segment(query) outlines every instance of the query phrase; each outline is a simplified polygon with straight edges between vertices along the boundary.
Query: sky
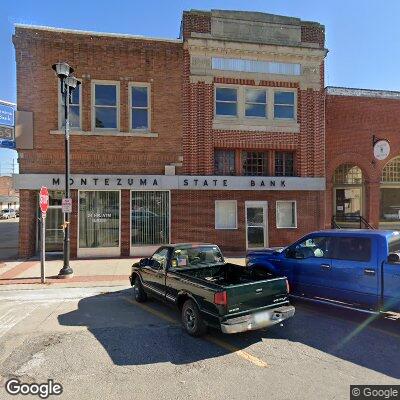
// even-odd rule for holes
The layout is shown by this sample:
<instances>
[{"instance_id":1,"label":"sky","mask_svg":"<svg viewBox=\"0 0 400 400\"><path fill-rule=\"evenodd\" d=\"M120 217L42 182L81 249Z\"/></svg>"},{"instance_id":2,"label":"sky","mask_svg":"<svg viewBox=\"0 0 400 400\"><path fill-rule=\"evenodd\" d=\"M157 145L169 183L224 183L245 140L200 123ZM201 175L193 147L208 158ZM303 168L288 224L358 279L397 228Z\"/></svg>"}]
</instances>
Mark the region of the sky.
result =
<instances>
[{"instance_id":1,"label":"sky","mask_svg":"<svg viewBox=\"0 0 400 400\"><path fill-rule=\"evenodd\" d=\"M325 85L375 89L400 90L400 76L398 69L400 58L400 25L397 20L400 13L400 0L394 0L284 0L254 0L250 1L226 0L222 1L166 0L148 0L144 1L130 0L70 0L64 3L46 0L0 0L2 4L0 15L0 100L16 102L15 59L12 37L15 23L21 23L83 30L132 34L165 38L178 38L182 10L199 9L205 10L222 9L256 11L296 17L306 20L316 21L326 26L326 46L329 50L326 61ZM16 151L0 149L0 171L11 167L12 158L16 159Z\"/></svg>"}]
</instances>

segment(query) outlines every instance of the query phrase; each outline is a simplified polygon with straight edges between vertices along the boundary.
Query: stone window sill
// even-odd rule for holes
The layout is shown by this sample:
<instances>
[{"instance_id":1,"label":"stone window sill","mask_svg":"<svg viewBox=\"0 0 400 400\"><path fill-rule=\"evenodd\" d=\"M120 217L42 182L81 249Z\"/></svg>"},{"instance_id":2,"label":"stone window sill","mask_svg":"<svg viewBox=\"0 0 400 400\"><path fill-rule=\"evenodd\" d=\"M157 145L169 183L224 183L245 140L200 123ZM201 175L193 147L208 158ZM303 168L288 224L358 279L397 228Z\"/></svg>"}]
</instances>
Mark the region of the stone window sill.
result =
<instances>
[{"instance_id":1,"label":"stone window sill","mask_svg":"<svg viewBox=\"0 0 400 400\"><path fill-rule=\"evenodd\" d=\"M267 132L277 132L300 133L300 124L293 120L279 120L281 121L274 120L254 119L234 118L236 119L228 118L214 118L212 128L215 130L237 130L244 131Z\"/></svg>"},{"instance_id":2,"label":"stone window sill","mask_svg":"<svg viewBox=\"0 0 400 400\"><path fill-rule=\"evenodd\" d=\"M154 138L158 137L158 133L144 132L131 132L109 131L81 131L71 130L70 133L71 135L84 136L112 136L131 137ZM60 135L64 135L64 130L50 130L50 134Z\"/></svg>"}]
</instances>

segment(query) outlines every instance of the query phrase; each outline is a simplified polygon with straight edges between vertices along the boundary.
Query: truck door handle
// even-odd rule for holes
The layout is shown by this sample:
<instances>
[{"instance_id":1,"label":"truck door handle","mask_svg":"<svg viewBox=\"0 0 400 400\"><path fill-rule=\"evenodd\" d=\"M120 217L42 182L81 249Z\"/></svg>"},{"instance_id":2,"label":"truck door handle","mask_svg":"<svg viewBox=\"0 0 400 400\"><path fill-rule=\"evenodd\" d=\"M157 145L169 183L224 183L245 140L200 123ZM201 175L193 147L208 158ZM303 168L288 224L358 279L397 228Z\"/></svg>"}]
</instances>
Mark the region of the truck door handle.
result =
<instances>
[{"instance_id":1,"label":"truck door handle","mask_svg":"<svg viewBox=\"0 0 400 400\"><path fill-rule=\"evenodd\" d=\"M375 271L374 269L370 269L366 268L365 270L364 268L364 274L366 275L373 276L375 275Z\"/></svg>"},{"instance_id":2,"label":"truck door handle","mask_svg":"<svg viewBox=\"0 0 400 400\"><path fill-rule=\"evenodd\" d=\"M326 270L330 270L331 269L331 265L329 264L321 264L321 268Z\"/></svg>"}]
</instances>

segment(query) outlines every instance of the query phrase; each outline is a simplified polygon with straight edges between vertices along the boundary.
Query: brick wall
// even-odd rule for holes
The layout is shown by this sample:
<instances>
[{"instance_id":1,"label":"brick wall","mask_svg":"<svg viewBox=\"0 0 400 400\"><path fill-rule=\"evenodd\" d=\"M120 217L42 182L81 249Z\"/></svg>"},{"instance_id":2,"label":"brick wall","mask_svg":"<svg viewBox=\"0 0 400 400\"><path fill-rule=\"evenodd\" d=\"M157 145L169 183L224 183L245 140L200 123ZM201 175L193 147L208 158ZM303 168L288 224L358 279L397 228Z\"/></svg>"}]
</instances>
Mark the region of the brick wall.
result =
<instances>
[{"instance_id":1,"label":"brick wall","mask_svg":"<svg viewBox=\"0 0 400 400\"><path fill-rule=\"evenodd\" d=\"M212 129L212 122L214 115L214 85L202 82L194 83L189 83L189 54L185 52L184 72L186 77L184 85L184 98L183 155L184 153L183 173L192 174L212 175L214 171L214 148L239 149L277 150L287 150L294 151L296 160L296 171L298 176L309 177L323 177L325 173L324 140L324 90L300 90L297 83L260 81L258 86L289 87L297 88L297 121L300 125L300 133L276 132L256 132L233 130L225 131ZM216 78L214 83L220 83L257 86L255 81L229 78ZM323 88L323 74L321 80L321 88Z\"/></svg>"},{"instance_id":2,"label":"brick wall","mask_svg":"<svg viewBox=\"0 0 400 400\"><path fill-rule=\"evenodd\" d=\"M0 176L0 195L7 196L13 196L18 194L18 190L17 192L13 187L13 182L12 177L8 176Z\"/></svg>"},{"instance_id":3,"label":"brick wall","mask_svg":"<svg viewBox=\"0 0 400 400\"><path fill-rule=\"evenodd\" d=\"M392 158L400 154L400 100L368 97L326 95L326 175L327 181L326 226L330 226L330 220L333 214L333 175L336 168L342 164L348 163L358 165L362 170L365 182L365 218L376 227L379 223L379 186L383 167ZM373 133L380 138L384 138L390 140L391 154L385 161L375 160L373 154L372 139Z\"/></svg>"},{"instance_id":4,"label":"brick wall","mask_svg":"<svg viewBox=\"0 0 400 400\"><path fill-rule=\"evenodd\" d=\"M19 231L19 257L24 258L32 256L35 252L36 244L36 235L38 200L38 191L20 190L20 208Z\"/></svg>"},{"instance_id":5,"label":"brick wall","mask_svg":"<svg viewBox=\"0 0 400 400\"><path fill-rule=\"evenodd\" d=\"M320 48L324 48L325 42L325 33L324 28L322 25L310 24L306 24L301 26L301 41L303 42L312 43L316 43L318 44Z\"/></svg>"},{"instance_id":6,"label":"brick wall","mask_svg":"<svg viewBox=\"0 0 400 400\"><path fill-rule=\"evenodd\" d=\"M245 217L245 201L268 201L269 246L275 246L286 245L290 243L313 230L317 230L323 225L324 215L324 192L310 192L292 191L288 192L274 191L267 192L259 191L190 191L172 191L171 196L172 205L171 214L171 220L172 242L191 242L195 241L218 244L224 251L244 251L246 244ZM215 200L237 200L238 229L232 230L215 230ZM276 200L297 200L297 207L298 229L276 229Z\"/></svg>"},{"instance_id":7,"label":"brick wall","mask_svg":"<svg viewBox=\"0 0 400 400\"><path fill-rule=\"evenodd\" d=\"M63 59L75 68L75 76L82 79L82 127L84 131L91 131L91 80L110 80L120 82L120 130L125 133L129 131L128 88L129 82L145 82L151 84L151 131L158 134L158 138L100 136L71 136L71 173L164 173L165 164L177 162L182 152L181 140L182 132L181 92L182 88L182 43L174 42L69 33L16 27L13 39L16 51L17 73L17 97L19 110L34 112L34 149L20 151L20 173L31 173L63 172L64 158L64 145L62 135L50 134L50 130L58 130L58 81L50 65Z\"/></svg>"},{"instance_id":8,"label":"brick wall","mask_svg":"<svg viewBox=\"0 0 400 400\"><path fill-rule=\"evenodd\" d=\"M188 12L184 10L182 18L181 36L185 39L189 38L191 36L191 32L202 33L211 33L211 12L192 11Z\"/></svg>"}]
</instances>

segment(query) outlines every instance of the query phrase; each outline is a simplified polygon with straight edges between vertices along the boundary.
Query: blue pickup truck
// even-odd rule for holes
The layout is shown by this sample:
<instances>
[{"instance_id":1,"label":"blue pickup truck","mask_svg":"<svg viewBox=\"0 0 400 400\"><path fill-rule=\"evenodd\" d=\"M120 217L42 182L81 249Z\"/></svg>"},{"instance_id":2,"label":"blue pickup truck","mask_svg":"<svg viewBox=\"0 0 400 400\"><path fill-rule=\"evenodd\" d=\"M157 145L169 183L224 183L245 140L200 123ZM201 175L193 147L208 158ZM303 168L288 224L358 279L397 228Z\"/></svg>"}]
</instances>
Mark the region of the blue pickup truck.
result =
<instances>
[{"instance_id":1,"label":"blue pickup truck","mask_svg":"<svg viewBox=\"0 0 400 400\"><path fill-rule=\"evenodd\" d=\"M267 249L247 252L246 265L251 268L257 268L266 269L276 276L286 276L289 282L291 295L310 299L320 302L326 302L339 306L375 312L384 311L400 312L400 233L396 231L368 230L342 230L338 229L313 232L284 248Z\"/></svg>"}]
</instances>

